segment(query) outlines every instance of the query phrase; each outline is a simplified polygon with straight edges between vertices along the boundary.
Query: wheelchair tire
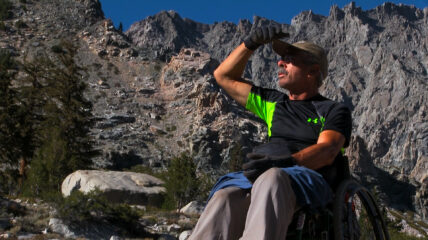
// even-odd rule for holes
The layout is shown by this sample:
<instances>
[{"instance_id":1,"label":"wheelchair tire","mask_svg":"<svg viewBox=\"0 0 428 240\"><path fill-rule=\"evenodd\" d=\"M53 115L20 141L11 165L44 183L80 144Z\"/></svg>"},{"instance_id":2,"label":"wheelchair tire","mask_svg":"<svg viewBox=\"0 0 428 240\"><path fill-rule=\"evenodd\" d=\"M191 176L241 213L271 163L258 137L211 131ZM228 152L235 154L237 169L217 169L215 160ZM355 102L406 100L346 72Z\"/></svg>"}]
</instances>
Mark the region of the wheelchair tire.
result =
<instances>
[{"instance_id":1,"label":"wheelchair tire","mask_svg":"<svg viewBox=\"0 0 428 240\"><path fill-rule=\"evenodd\" d=\"M359 183L353 179L348 179L343 181L336 192L333 209L333 217L334 239L337 240L355 240L360 239L369 240L373 239L380 240L390 240L389 235L381 213L369 191Z\"/></svg>"}]
</instances>

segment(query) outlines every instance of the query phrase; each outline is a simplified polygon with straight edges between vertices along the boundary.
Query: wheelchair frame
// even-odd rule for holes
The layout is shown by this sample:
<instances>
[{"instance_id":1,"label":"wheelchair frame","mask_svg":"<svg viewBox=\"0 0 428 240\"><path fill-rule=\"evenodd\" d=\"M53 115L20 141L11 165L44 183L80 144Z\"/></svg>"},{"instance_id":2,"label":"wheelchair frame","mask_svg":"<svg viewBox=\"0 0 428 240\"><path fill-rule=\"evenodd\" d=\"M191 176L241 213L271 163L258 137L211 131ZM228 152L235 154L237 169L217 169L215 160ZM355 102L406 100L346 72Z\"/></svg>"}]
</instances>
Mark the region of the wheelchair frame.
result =
<instances>
[{"instance_id":1,"label":"wheelchair frame","mask_svg":"<svg viewBox=\"0 0 428 240\"><path fill-rule=\"evenodd\" d=\"M345 161L343 165L344 177L335 192L333 201L324 209L320 209L315 213L302 209L296 212L287 234L286 240L316 240L350 240L365 239L388 240L390 239L387 227L383 218L382 213L379 209L371 193L363 186L351 177L348 160L345 156Z\"/></svg>"}]
</instances>

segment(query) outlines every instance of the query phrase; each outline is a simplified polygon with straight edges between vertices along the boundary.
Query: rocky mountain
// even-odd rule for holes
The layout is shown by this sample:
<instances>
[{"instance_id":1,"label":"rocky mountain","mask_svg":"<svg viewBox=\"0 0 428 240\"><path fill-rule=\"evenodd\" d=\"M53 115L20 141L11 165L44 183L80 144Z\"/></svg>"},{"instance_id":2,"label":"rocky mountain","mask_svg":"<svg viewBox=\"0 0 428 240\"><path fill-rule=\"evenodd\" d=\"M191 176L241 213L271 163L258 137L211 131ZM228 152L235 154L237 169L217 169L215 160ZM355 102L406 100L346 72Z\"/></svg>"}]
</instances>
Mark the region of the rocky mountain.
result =
<instances>
[{"instance_id":1,"label":"rocky mountain","mask_svg":"<svg viewBox=\"0 0 428 240\"><path fill-rule=\"evenodd\" d=\"M352 3L341 9L336 6L331 7L329 16L321 16L310 11L301 13L293 19L291 25L282 24L284 28L290 32L290 42L301 40L308 40L316 42L326 47L329 53L329 75L322 88L322 93L326 96L345 103L353 111L354 127L352 144L347 153L350 158L353 169L365 182L377 184L386 195L384 197L392 206L403 209L411 205L426 218L427 214L426 188L427 182L427 148L428 144L426 115L427 109L427 48L428 40L427 35L428 7L423 10L411 6L386 3L372 10L364 11ZM157 56L168 58L169 54L183 47L190 47L210 53L211 57L220 62L254 27L279 23L255 16L252 24L246 19L236 24L225 22L207 25L180 18L176 12L162 12L132 25L126 33L136 46L157 53ZM266 46L255 53L246 71L246 76L250 78L257 84L275 88L275 61L277 57L273 54L270 46ZM164 39L163 44L154 43L149 39ZM391 188L391 181L397 183Z\"/></svg>"},{"instance_id":2,"label":"rocky mountain","mask_svg":"<svg viewBox=\"0 0 428 240\"><path fill-rule=\"evenodd\" d=\"M391 208L414 211L422 219L428 219L428 123L427 119L428 23L428 8L419 9L412 6L387 3L365 12L352 2L342 9L335 6L331 7L329 16L322 16L310 11L301 13L289 25L256 16L252 21L242 20L237 24L226 22L204 24L180 17L178 13L171 11L159 13L134 24L124 33L118 31L110 20L105 18L98 0L29 0L23 1L13 0L12 18L4 21L4 30L0 30L0 48L6 49L19 59L36 55L48 50L62 39L71 40L80 47L76 59L79 64L86 67L89 75L87 96L93 103L97 123L92 132L101 155L95 159L95 167L101 169L122 170L139 164L156 169L164 169L170 158L184 151L191 153L198 165L198 169L215 177L227 172L233 162L240 161L250 149L266 140L266 130L260 121L233 102L216 84L211 72L255 27L279 23L290 32L289 41L310 40L325 46L329 53L329 74L322 88L322 93L329 98L344 102L353 111L353 138L347 151L353 171L362 182L379 190L379 197ZM259 86L275 87L276 63L277 57L268 44L255 52L245 72L245 76Z\"/></svg>"}]
</instances>

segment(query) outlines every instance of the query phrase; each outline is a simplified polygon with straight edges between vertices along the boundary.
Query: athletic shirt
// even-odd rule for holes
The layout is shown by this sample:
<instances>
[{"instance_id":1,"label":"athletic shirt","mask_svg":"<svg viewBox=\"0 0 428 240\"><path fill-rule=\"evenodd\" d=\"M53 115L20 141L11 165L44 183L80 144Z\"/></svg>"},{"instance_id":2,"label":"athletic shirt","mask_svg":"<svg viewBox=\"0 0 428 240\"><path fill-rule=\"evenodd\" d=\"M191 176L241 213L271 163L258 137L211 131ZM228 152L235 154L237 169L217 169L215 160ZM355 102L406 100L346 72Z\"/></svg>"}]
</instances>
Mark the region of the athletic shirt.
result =
<instances>
[{"instance_id":1,"label":"athletic shirt","mask_svg":"<svg viewBox=\"0 0 428 240\"><path fill-rule=\"evenodd\" d=\"M331 100L324 97L319 94L309 99L301 100L290 100L288 95L273 89L269 89L253 86L247 99L246 108L261 118L267 124L269 141L274 141L277 139L285 140L292 154L310 146L316 144L320 133L325 130L333 130L342 134L345 138L345 143L344 147L348 147L352 128L351 112L345 105ZM337 168L338 164L343 164L343 156L340 152L332 165L324 167L318 170L332 187L335 188Z\"/></svg>"}]
</instances>

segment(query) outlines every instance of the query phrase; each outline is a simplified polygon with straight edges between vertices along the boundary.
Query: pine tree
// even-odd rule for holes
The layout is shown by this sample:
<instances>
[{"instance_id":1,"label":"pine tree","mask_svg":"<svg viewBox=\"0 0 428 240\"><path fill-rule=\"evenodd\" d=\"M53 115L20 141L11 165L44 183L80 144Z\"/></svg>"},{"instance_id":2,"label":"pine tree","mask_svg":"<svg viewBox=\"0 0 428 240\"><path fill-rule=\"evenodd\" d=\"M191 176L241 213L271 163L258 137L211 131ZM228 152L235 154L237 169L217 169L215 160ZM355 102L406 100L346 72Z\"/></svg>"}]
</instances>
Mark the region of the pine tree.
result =
<instances>
[{"instance_id":1,"label":"pine tree","mask_svg":"<svg viewBox=\"0 0 428 240\"><path fill-rule=\"evenodd\" d=\"M0 20L6 20L12 17L12 14L10 10L12 7L12 3L8 0L0 0Z\"/></svg>"},{"instance_id":2,"label":"pine tree","mask_svg":"<svg viewBox=\"0 0 428 240\"><path fill-rule=\"evenodd\" d=\"M120 22L118 27L118 31L121 32L123 32L123 26L122 22Z\"/></svg>"},{"instance_id":3,"label":"pine tree","mask_svg":"<svg viewBox=\"0 0 428 240\"><path fill-rule=\"evenodd\" d=\"M16 191L18 176L17 171L16 173L17 160L20 155L20 149L18 148L20 136L17 127L17 118L20 107L17 100L17 93L13 87L12 89L12 82L15 78L17 65L8 52L4 51L0 51L0 165L1 169L0 176L0 193L5 194L10 194Z\"/></svg>"},{"instance_id":4,"label":"pine tree","mask_svg":"<svg viewBox=\"0 0 428 240\"><path fill-rule=\"evenodd\" d=\"M11 163L16 156L16 149L14 149L16 137L15 125L16 125L15 119L17 111L16 98L16 92L11 87L11 83L14 78L15 74L12 72L15 67L15 64L11 57L9 53L4 51L0 51L0 163Z\"/></svg>"},{"instance_id":5,"label":"pine tree","mask_svg":"<svg viewBox=\"0 0 428 240\"><path fill-rule=\"evenodd\" d=\"M166 200L163 207L171 209L176 208L181 208L190 201L194 200L198 192L200 184L199 180L196 175L196 167L191 157L185 153L182 153L181 155L172 159L168 168L165 185L167 192Z\"/></svg>"},{"instance_id":6,"label":"pine tree","mask_svg":"<svg viewBox=\"0 0 428 240\"><path fill-rule=\"evenodd\" d=\"M95 153L92 147L93 143L89 134L93 121L91 113L92 105L83 95L86 87L84 81L86 78L85 70L76 64L74 60L77 48L68 42L62 42L61 47L64 51L55 51L56 55L53 57L44 56L30 63L35 65L41 74L34 74L41 77L42 91L42 97L45 101L42 108L43 118L38 127L38 135L40 138L40 143L30 164L26 192L33 196L45 196L51 192L59 192L61 182L68 174L79 169L88 169L92 163L91 160Z\"/></svg>"}]
</instances>

